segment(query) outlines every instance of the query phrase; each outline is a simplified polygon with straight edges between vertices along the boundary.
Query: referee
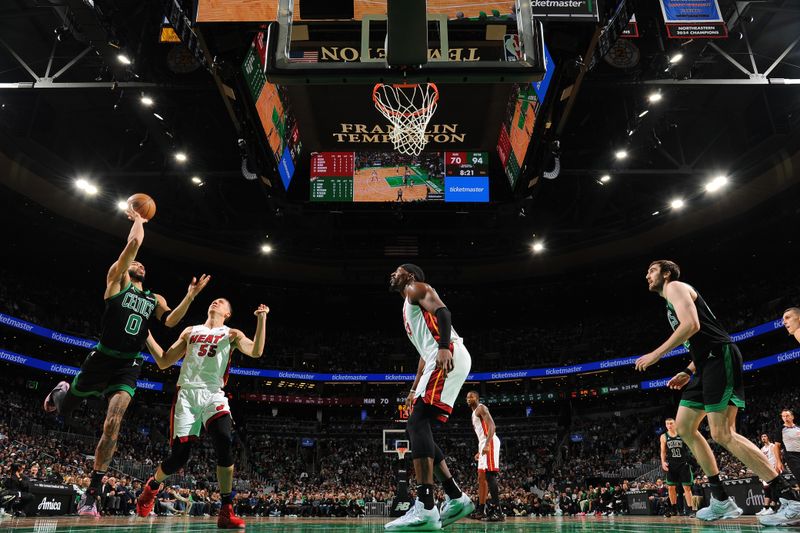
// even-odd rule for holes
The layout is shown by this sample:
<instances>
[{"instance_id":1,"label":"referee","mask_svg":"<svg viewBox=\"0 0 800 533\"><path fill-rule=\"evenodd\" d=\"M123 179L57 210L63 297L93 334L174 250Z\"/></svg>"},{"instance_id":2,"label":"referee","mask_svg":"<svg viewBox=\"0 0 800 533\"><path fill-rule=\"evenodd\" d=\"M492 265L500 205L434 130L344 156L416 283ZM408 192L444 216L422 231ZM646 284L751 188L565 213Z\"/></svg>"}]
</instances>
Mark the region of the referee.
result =
<instances>
[{"instance_id":1,"label":"referee","mask_svg":"<svg viewBox=\"0 0 800 533\"><path fill-rule=\"evenodd\" d=\"M776 458L778 472L784 472L787 466L793 475L796 482L800 481L800 428L794 422L794 414L792 410L787 408L781 412L781 417L784 425L773 436L774 450ZM783 446L783 457L781 457L781 443Z\"/></svg>"}]
</instances>

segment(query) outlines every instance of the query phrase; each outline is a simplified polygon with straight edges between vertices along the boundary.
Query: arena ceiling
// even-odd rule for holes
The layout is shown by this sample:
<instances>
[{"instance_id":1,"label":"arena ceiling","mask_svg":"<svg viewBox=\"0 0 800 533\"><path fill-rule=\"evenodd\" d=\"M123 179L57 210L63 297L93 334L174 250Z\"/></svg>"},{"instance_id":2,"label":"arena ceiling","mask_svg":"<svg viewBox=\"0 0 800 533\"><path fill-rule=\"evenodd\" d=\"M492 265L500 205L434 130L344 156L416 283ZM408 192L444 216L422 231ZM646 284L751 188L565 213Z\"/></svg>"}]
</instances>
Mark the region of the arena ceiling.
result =
<instances>
[{"instance_id":1,"label":"arena ceiling","mask_svg":"<svg viewBox=\"0 0 800 533\"><path fill-rule=\"evenodd\" d=\"M684 41L666 39L657 2L633 2L641 36L612 51L614 63L601 59L584 73L582 67L593 50L593 28L550 24L545 38L560 68L547 119L551 126L538 140L523 184L510 191L504 176L492 176L492 204L471 206L370 204L339 206L307 203L307 187L284 192L274 168L250 154L249 170L267 179L245 180L239 139L247 136L233 120L217 85L237 60L254 29L209 28L204 35L210 49L220 50L216 80L181 45L158 43L163 13L160 2L94 1L104 16L92 19L88 1L8 0L0 10L0 150L4 151L5 183L57 211L102 227L118 198L144 190L158 202L158 214L149 229L163 236L166 248L187 242L196 251L205 245L245 261L270 242L276 256L293 263L333 263L341 268L366 268L391 259L421 257L433 262L490 265L499 277L522 257L534 272L537 267L530 248L536 238L546 243L546 253L568 262L591 261L624 248L650 246L744 213L787 188L796 196L798 178L791 161L800 144L800 55L796 29L800 21L800 5L790 0L752 2L720 0L730 30L728 39ZM74 180L82 176L95 180L103 192L91 201L75 197ZM703 186L719 174L729 177L729 187L712 196ZM24 183L12 180L11 160L31 172ZM541 175L555 166L554 155L559 161L558 178L545 180ZM682 212L669 206L676 197L687 202ZM173 156L184 150L190 159L182 164ZM120 53L131 59L130 66L119 63ZM153 99L151 107L142 104L143 94ZM623 148L629 155L623 160L614 157ZM657 103L647 99L654 92L662 97ZM669 63L680 52L683 61Z\"/></svg>"}]
</instances>

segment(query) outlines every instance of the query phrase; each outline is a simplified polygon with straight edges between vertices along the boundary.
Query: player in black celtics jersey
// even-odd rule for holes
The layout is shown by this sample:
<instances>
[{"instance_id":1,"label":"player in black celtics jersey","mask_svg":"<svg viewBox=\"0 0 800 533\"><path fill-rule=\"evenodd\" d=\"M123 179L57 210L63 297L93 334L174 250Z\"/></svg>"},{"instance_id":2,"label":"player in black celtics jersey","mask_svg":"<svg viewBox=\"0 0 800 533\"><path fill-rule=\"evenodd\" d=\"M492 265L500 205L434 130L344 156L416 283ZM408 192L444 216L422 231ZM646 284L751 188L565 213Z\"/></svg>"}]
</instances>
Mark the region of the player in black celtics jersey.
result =
<instances>
[{"instance_id":1,"label":"player in black celtics jersey","mask_svg":"<svg viewBox=\"0 0 800 533\"><path fill-rule=\"evenodd\" d=\"M666 473L668 493L670 505L665 514L667 517L678 514L677 507L677 487L682 486L685 504L684 509L684 514L690 516L692 505L692 494L693 476L689 460L689 450L685 443L675 430L675 418L667 418L665 422L666 432L659 437L660 445L662 468Z\"/></svg>"},{"instance_id":2,"label":"player in black celtics jersey","mask_svg":"<svg viewBox=\"0 0 800 533\"><path fill-rule=\"evenodd\" d=\"M688 446L709 480L711 495L710 504L696 513L697 519L714 520L738 517L743 512L726 493L719 476L719 468L710 446L698 429L702 421L706 417L714 441L726 449L769 485L774 495L780 495L781 509L773 515L758 516L762 525L788 525L800 522L800 495L778 474L758 448L751 441L735 432L735 420L738 409L745 407L742 377L742 357L737 347L696 289L685 283L679 281L680 269L676 263L665 259L650 263L646 276L649 290L657 293L666 300L667 314L673 333L660 347L636 360L636 370L644 371L673 349L682 344L688 349L692 360L688 367L670 380L667 385L675 390L684 388L676 418L676 430Z\"/></svg>"},{"instance_id":3,"label":"player in black celtics jersey","mask_svg":"<svg viewBox=\"0 0 800 533\"><path fill-rule=\"evenodd\" d=\"M208 282L211 277L203 275L199 280L193 279L184 298L172 311L163 296L144 289L145 266L134 260L144 238L143 224L147 221L130 208L126 214L133 223L126 245L119 257L111 266L107 274L104 298L105 304L100 341L88 355L75 378L69 383L62 381L50 392L44 403L45 410L63 415L66 424L70 425L73 411L89 396L107 397L108 407L103 427L103 432L94 452L94 468L85 503L79 510L80 515L98 516L95 501L115 450L123 416L135 392L137 379L142 369L142 352L148 339L150 325L157 320L162 321L168 328L177 325L186 313L192 301Z\"/></svg>"}]
</instances>

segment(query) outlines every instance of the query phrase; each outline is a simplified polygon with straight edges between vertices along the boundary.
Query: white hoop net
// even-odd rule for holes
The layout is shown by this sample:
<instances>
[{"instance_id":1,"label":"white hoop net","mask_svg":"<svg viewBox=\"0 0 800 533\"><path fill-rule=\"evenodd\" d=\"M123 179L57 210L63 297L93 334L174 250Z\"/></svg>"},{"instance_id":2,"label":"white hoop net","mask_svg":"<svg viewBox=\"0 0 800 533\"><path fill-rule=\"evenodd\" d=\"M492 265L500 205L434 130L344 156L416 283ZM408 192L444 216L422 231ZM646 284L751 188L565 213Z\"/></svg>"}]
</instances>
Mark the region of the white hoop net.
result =
<instances>
[{"instance_id":1,"label":"white hoop net","mask_svg":"<svg viewBox=\"0 0 800 533\"><path fill-rule=\"evenodd\" d=\"M432 83L407 85L376 84L373 91L373 98L376 108L389 120L393 127L389 135L395 149L401 153L416 156L423 150L427 142L425 134L426 128L436 109L439 97L438 88Z\"/></svg>"}]
</instances>

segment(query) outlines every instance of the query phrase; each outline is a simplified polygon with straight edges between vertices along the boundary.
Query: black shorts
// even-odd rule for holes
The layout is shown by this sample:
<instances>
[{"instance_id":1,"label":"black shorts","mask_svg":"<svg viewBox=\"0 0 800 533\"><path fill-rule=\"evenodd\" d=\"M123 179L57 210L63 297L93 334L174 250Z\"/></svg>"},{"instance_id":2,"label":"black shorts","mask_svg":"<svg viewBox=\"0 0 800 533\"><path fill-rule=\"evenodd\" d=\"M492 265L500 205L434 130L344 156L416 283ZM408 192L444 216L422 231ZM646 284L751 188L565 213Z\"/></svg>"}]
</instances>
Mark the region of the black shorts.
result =
<instances>
[{"instance_id":1,"label":"black shorts","mask_svg":"<svg viewBox=\"0 0 800 533\"><path fill-rule=\"evenodd\" d=\"M143 359L139 357L129 358L115 357L94 349L89 354L71 383L70 392L79 397L97 396L104 397L118 391L125 391L132 397L134 396L138 378L142 369Z\"/></svg>"},{"instance_id":2,"label":"black shorts","mask_svg":"<svg viewBox=\"0 0 800 533\"><path fill-rule=\"evenodd\" d=\"M742 376L742 368L743 364L741 352L735 344L723 344L715 347L704 362L698 366L697 372L683 392L680 403L681 406L712 412L724 411L730 404L742 409L745 405L744 388Z\"/></svg>"},{"instance_id":3,"label":"black shorts","mask_svg":"<svg viewBox=\"0 0 800 533\"><path fill-rule=\"evenodd\" d=\"M687 463L677 464L673 465L668 463L668 469L666 477L666 485L675 485L692 486L694 480L692 471L690 465Z\"/></svg>"},{"instance_id":4,"label":"black shorts","mask_svg":"<svg viewBox=\"0 0 800 533\"><path fill-rule=\"evenodd\" d=\"M800 480L800 452L792 452L784 451L784 467L788 467L789 470L792 474L796 480Z\"/></svg>"}]
</instances>

